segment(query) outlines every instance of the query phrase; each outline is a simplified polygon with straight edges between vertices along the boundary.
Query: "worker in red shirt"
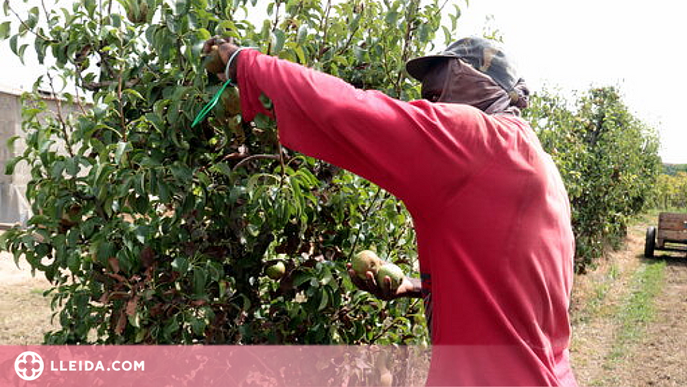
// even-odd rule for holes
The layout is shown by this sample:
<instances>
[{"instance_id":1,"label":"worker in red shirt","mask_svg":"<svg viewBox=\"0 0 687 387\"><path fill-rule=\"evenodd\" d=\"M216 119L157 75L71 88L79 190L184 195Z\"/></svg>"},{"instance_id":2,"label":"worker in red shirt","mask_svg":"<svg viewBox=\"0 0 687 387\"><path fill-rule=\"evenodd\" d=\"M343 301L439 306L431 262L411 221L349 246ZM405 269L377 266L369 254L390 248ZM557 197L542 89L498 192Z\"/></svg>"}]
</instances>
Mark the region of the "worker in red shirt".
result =
<instances>
[{"instance_id":1,"label":"worker in red shirt","mask_svg":"<svg viewBox=\"0 0 687 387\"><path fill-rule=\"evenodd\" d=\"M427 385L577 386L569 361L570 326L568 313L573 272L574 241L571 227L569 201L560 174L528 123L519 117L519 109L527 106L529 92L500 48L483 38L466 38L455 42L440 54L413 59L406 64L408 72L422 83L422 100L403 102L376 91L356 89L341 79L251 50L213 40L206 42L205 53L218 43L226 75L238 84L243 118L251 121L259 112L276 117L280 141L289 148L349 170L381 186L403 201L412 215L417 237L422 282L406 278L396 294L384 293L369 272L367 281L356 281L356 285L384 298L423 295L430 299L432 358ZM267 111L259 99L262 93L271 99L274 112Z\"/></svg>"}]
</instances>

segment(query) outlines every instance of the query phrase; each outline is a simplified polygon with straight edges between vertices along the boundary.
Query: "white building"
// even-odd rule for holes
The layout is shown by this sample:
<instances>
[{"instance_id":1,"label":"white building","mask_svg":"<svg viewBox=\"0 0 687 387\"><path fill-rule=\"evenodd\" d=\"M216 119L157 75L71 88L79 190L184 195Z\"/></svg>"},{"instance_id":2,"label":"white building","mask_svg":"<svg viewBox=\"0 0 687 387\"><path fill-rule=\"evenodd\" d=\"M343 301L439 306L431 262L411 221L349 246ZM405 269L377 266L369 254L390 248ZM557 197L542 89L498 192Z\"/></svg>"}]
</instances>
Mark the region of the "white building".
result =
<instances>
[{"instance_id":1,"label":"white building","mask_svg":"<svg viewBox=\"0 0 687 387\"><path fill-rule=\"evenodd\" d=\"M21 125L21 90L4 87L0 86L0 226L6 226L18 223L25 224L31 215L31 208L24 195L27 183L30 179L30 171L25 163L20 163L12 176L5 175L5 168L8 161L13 157L23 151L25 145L20 141L15 142L14 149L10 149L7 143L10 138L17 135L23 136Z\"/></svg>"},{"instance_id":2,"label":"white building","mask_svg":"<svg viewBox=\"0 0 687 387\"><path fill-rule=\"evenodd\" d=\"M31 207L25 196L26 187L31 178L31 171L27 164L22 161L15 166L14 172L11 176L4 174L8 161L25 150L25 144L22 140L15 141L11 149L8 145L8 141L15 136L25 137L22 128L22 104L21 97L24 91L0 85L0 229L10 227L17 223L25 225L32 215ZM51 93L45 92L42 99L47 103L50 110L57 111L56 100ZM73 107L63 104L62 108L67 112L75 111ZM61 148L61 141L57 141L57 146Z\"/></svg>"}]
</instances>

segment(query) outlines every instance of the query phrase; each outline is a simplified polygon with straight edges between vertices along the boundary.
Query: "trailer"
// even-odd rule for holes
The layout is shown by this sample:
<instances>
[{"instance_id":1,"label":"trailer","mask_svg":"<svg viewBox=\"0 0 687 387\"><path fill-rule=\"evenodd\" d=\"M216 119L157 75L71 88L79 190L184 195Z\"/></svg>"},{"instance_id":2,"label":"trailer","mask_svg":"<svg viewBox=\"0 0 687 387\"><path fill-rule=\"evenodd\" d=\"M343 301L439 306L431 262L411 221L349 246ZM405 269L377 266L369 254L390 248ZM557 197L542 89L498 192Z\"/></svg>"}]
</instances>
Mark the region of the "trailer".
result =
<instances>
[{"instance_id":1,"label":"trailer","mask_svg":"<svg viewBox=\"0 0 687 387\"><path fill-rule=\"evenodd\" d=\"M645 257L650 258L654 257L654 253L656 250L687 253L687 214L683 213L679 213L661 212L659 216L658 228L651 226L646 231L645 251L644 253Z\"/></svg>"}]
</instances>

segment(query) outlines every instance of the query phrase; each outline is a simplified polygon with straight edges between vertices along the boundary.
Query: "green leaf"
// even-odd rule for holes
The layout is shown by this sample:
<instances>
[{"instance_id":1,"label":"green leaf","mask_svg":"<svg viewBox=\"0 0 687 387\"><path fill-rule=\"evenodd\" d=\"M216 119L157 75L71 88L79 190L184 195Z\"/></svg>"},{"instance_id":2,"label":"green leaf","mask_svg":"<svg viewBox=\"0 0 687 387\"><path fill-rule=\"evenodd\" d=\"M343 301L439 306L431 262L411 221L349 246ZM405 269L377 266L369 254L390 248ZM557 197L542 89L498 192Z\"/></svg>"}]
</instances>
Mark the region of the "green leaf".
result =
<instances>
[{"instance_id":1,"label":"green leaf","mask_svg":"<svg viewBox=\"0 0 687 387\"><path fill-rule=\"evenodd\" d=\"M182 274L185 274L188 270L189 266L188 262L185 258L181 257L177 257L172 261L171 266L174 269Z\"/></svg>"},{"instance_id":2,"label":"green leaf","mask_svg":"<svg viewBox=\"0 0 687 387\"><path fill-rule=\"evenodd\" d=\"M207 277L207 273L205 269L200 267L195 267L193 271L193 282L194 294L197 296L206 296L206 291L205 289Z\"/></svg>"},{"instance_id":3,"label":"green leaf","mask_svg":"<svg viewBox=\"0 0 687 387\"><path fill-rule=\"evenodd\" d=\"M129 143L120 141L121 142L118 142L115 154L115 163L120 164L121 164L126 151L128 151L131 147Z\"/></svg>"},{"instance_id":4,"label":"green leaf","mask_svg":"<svg viewBox=\"0 0 687 387\"><path fill-rule=\"evenodd\" d=\"M313 278L311 273L298 272L294 277L294 279L293 283L294 287L298 287L305 283L310 281Z\"/></svg>"},{"instance_id":5,"label":"green leaf","mask_svg":"<svg viewBox=\"0 0 687 387\"><path fill-rule=\"evenodd\" d=\"M7 161L5 168L5 174L8 175L13 175L17 163L23 159L20 157L14 157Z\"/></svg>"},{"instance_id":6,"label":"green leaf","mask_svg":"<svg viewBox=\"0 0 687 387\"><path fill-rule=\"evenodd\" d=\"M80 272L81 261L79 256L72 254L68 257L67 264L67 266L72 273L76 273Z\"/></svg>"},{"instance_id":7,"label":"green leaf","mask_svg":"<svg viewBox=\"0 0 687 387\"><path fill-rule=\"evenodd\" d=\"M67 172L68 175L75 176L79 173L80 168L78 162L73 158L67 158L65 164L65 168Z\"/></svg>"},{"instance_id":8,"label":"green leaf","mask_svg":"<svg viewBox=\"0 0 687 387\"><path fill-rule=\"evenodd\" d=\"M304 50L303 49L301 46L297 46L293 49L296 54L298 58L298 62L301 64L306 64L307 62Z\"/></svg>"},{"instance_id":9,"label":"green leaf","mask_svg":"<svg viewBox=\"0 0 687 387\"><path fill-rule=\"evenodd\" d=\"M176 34L178 31L178 26L173 16L169 15L166 19L166 24L167 28L172 34ZM169 48L171 49L171 45ZM169 47L164 47L167 48Z\"/></svg>"},{"instance_id":10,"label":"green leaf","mask_svg":"<svg viewBox=\"0 0 687 387\"><path fill-rule=\"evenodd\" d=\"M11 21L7 21L0 24L0 40L4 40L8 38L10 33Z\"/></svg>"},{"instance_id":11,"label":"green leaf","mask_svg":"<svg viewBox=\"0 0 687 387\"><path fill-rule=\"evenodd\" d=\"M329 295L327 290L325 289L327 288L323 288L323 289L320 294L321 294L321 298L320 303L317 310L320 311L321 311L326 308L327 305L329 300Z\"/></svg>"},{"instance_id":12,"label":"green leaf","mask_svg":"<svg viewBox=\"0 0 687 387\"><path fill-rule=\"evenodd\" d=\"M13 35L10 39L10 47L13 53L18 56L19 55L18 52L17 48L18 42L18 35Z\"/></svg>"},{"instance_id":13,"label":"green leaf","mask_svg":"<svg viewBox=\"0 0 687 387\"><path fill-rule=\"evenodd\" d=\"M228 164L225 162L221 162L215 165L210 169L214 172L220 173L225 176L230 177L232 176L232 171Z\"/></svg>"},{"instance_id":14,"label":"green leaf","mask_svg":"<svg viewBox=\"0 0 687 387\"><path fill-rule=\"evenodd\" d=\"M141 225L136 228L135 235L138 242L142 244L145 244L147 239L151 237L152 232L152 228L149 226L145 225Z\"/></svg>"},{"instance_id":15,"label":"green leaf","mask_svg":"<svg viewBox=\"0 0 687 387\"><path fill-rule=\"evenodd\" d=\"M175 6L176 10L176 14L179 16L182 16L187 14L187 4L186 0L176 0Z\"/></svg>"},{"instance_id":16,"label":"green leaf","mask_svg":"<svg viewBox=\"0 0 687 387\"><path fill-rule=\"evenodd\" d=\"M306 41L308 34L308 29L306 24L302 24L299 28L297 38L297 42L300 46L301 45L306 42Z\"/></svg>"},{"instance_id":17,"label":"green leaf","mask_svg":"<svg viewBox=\"0 0 687 387\"><path fill-rule=\"evenodd\" d=\"M206 323L202 320L198 318L194 317L192 317L190 323L191 327L193 331L196 335L203 335L204 332L206 327Z\"/></svg>"},{"instance_id":18,"label":"green leaf","mask_svg":"<svg viewBox=\"0 0 687 387\"><path fill-rule=\"evenodd\" d=\"M285 32L279 29L275 29L273 33L272 34L272 44L271 53L274 55L278 55L282 50L283 49L286 38Z\"/></svg>"},{"instance_id":19,"label":"green leaf","mask_svg":"<svg viewBox=\"0 0 687 387\"><path fill-rule=\"evenodd\" d=\"M130 95L136 99L143 100L145 100L145 98L137 91L133 89L125 89L124 91L123 89L123 94L125 94Z\"/></svg>"},{"instance_id":20,"label":"green leaf","mask_svg":"<svg viewBox=\"0 0 687 387\"><path fill-rule=\"evenodd\" d=\"M9 241L11 240L14 235L12 232L8 231L4 232L4 233L0 234L0 250L3 251L7 251L9 246Z\"/></svg>"},{"instance_id":21,"label":"green leaf","mask_svg":"<svg viewBox=\"0 0 687 387\"><path fill-rule=\"evenodd\" d=\"M385 17L385 21L387 25L391 26L395 26L396 25L398 20L399 14L398 12L394 10L387 13Z\"/></svg>"},{"instance_id":22,"label":"green leaf","mask_svg":"<svg viewBox=\"0 0 687 387\"><path fill-rule=\"evenodd\" d=\"M210 33L207 29L203 28L201 28L196 31L196 35L199 40L203 41L207 40L211 38L211 34Z\"/></svg>"}]
</instances>

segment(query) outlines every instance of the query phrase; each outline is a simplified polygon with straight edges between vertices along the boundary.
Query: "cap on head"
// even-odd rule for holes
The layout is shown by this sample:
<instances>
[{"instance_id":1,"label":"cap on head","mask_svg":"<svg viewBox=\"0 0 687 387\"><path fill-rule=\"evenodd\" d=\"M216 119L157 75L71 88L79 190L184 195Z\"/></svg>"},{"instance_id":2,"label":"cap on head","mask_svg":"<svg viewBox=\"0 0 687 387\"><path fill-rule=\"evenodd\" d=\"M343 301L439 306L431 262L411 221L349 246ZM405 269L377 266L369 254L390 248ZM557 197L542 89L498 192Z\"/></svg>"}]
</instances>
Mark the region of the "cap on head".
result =
<instances>
[{"instance_id":1,"label":"cap on head","mask_svg":"<svg viewBox=\"0 0 687 387\"><path fill-rule=\"evenodd\" d=\"M421 81L437 60L443 58L457 58L469 64L479 71L489 76L505 90L509 93L512 92L519 79L516 74L515 70L500 47L497 46L495 42L487 39L476 37L462 38L448 46L445 50L438 54L421 57L410 60L406 63L406 69L411 76Z\"/></svg>"}]
</instances>

